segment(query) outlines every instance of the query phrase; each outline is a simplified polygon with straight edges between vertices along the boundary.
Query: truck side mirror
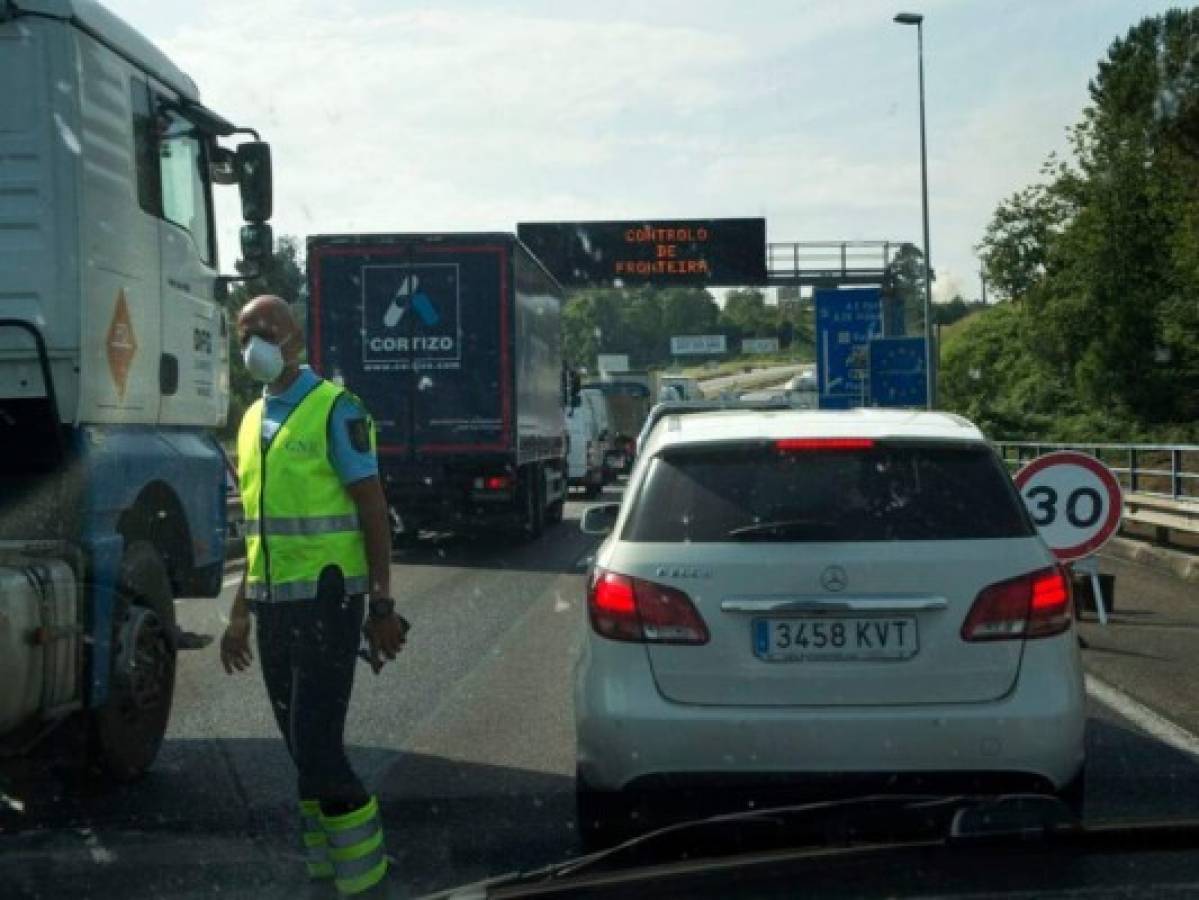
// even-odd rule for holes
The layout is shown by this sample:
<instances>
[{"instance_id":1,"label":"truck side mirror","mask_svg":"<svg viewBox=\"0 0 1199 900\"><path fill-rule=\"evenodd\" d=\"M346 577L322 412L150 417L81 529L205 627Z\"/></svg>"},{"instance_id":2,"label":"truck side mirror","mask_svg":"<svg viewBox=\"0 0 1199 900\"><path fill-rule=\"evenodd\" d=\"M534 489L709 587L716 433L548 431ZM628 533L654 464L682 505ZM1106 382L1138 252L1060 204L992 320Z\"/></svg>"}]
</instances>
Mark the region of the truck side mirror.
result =
<instances>
[{"instance_id":1,"label":"truck side mirror","mask_svg":"<svg viewBox=\"0 0 1199 900\"><path fill-rule=\"evenodd\" d=\"M236 168L240 192L243 218L248 222L266 222L271 218L273 201L271 156L269 143L258 141L241 143L236 150Z\"/></svg>"},{"instance_id":2,"label":"truck side mirror","mask_svg":"<svg viewBox=\"0 0 1199 900\"><path fill-rule=\"evenodd\" d=\"M267 222L248 222L240 228L240 239L242 258L244 262L256 268L260 267L269 260L273 252L273 230Z\"/></svg>"}]
</instances>

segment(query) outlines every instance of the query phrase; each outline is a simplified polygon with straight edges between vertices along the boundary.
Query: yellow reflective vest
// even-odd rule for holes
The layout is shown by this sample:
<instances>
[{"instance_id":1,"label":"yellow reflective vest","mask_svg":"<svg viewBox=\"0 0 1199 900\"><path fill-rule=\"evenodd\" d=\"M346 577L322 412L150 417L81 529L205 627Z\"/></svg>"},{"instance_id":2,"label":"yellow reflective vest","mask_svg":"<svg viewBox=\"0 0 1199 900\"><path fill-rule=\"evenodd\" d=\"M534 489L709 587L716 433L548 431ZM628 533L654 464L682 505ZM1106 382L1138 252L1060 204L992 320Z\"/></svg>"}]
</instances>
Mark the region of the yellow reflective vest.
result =
<instances>
[{"instance_id":1,"label":"yellow reflective vest","mask_svg":"<svg viewBox=\"0 0 1199 900\"><path fill-rule=\"evenodd\" d=\"M243 416L238 435L238 473L246 527L247 596L252 600L276 602L316 598L320 573L331 564L341 568L347 595L368 591L368 570L364 539L355 504L329 460L328 426L334 405L346 390L323 379L286 418L264 450L262 435L264 400L259 397ZM375 435L371 426L371 447L375 447Z\"/></svg>"}]
</instances>

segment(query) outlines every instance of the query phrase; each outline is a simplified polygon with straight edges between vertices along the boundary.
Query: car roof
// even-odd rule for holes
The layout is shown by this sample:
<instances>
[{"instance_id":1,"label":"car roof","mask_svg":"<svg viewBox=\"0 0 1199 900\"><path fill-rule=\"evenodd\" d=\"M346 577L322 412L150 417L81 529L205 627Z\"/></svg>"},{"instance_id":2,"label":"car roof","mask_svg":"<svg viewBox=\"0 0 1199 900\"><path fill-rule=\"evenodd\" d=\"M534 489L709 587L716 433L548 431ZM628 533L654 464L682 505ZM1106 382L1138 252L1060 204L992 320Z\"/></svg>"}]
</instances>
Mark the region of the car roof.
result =
<instances>
[{"instance_id":1,"label":"car roof","mask_svg":"<svg viewBox=\"0 0 1199 900\"><path fill-rule=\"evenodd\" d=\"M972 442L986 442L983 433L969 420L951 413L886 409L860 408L846 411L779 409L731 409L666 412L650 435L646 451L651 453L667 446L740 440L823 437L907 438Z\"/></svg>"}]
</instances>

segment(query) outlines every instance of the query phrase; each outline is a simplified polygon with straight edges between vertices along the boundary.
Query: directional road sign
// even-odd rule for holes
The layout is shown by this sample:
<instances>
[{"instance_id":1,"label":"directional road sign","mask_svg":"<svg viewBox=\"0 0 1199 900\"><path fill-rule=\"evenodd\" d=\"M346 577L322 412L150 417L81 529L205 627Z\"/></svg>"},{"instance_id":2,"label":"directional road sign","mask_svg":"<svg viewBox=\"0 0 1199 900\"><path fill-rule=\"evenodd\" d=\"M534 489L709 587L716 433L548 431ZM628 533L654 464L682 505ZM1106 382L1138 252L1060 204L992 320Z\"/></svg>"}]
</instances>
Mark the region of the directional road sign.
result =
<instances>
[{"instance_id":1,"label":"directional road sign","mask_svg":"<svg viewBox=\"0 0 1199 900\"><path fill-rule=\"evenodd\" d=\"M882 336L880 292L877 288L815 290L814 295L816 315L817 371L820 408L845 409L864 405L868 402L867 383L869 367L868 348L871 339Z\"/></svg>"},{"instance_id":2,"label":"directional road sign","mask_svg":"<svg viewBox=\"0 0 1199 900\"><path fill-rule=\"evenodd\" d=\"M883 407L926 407L927 393L925 342L924 337L889 337L871 339L869 346L869 397L872 405Z\"/></svg>"}]
</instances>

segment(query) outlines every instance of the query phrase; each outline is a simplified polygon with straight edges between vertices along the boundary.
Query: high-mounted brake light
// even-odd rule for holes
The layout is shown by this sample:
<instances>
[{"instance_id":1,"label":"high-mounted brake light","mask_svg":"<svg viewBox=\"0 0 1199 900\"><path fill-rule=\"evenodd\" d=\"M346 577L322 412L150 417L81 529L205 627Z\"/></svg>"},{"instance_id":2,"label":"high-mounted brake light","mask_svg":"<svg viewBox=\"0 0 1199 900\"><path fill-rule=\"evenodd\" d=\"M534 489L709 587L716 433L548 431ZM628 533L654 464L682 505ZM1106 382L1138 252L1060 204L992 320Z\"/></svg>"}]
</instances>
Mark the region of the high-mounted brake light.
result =
<instances>
[{"instance_id":1,"label":"high-mounted brake light","mask_svg":"<svg viewBox=\"0 0 1199 900\"><path fill-rule=\"evenodd\" d=\"M807 451L851 450L872 449L875 445L875 440L867 438L792 438L775 440L776 449L784 452Z\"/></svg>"},{"instance_id":2,"label":"high-mounted brake light","mask_svg":"<svg viewBox=\"0 0 1199 900\"><path fill-rule=\"evenodd\" d=\"M1056 566L989 586L979 593L961 629L962 640L973 642L1046 637L1062 633L1069 628L1072 617L1071 589L1070 581L1062 567Z\"/></svg>"},{"instance_id":3,"label":"high-mounted brake light","mask_svg":"<svg viewBox=\"0 0 1199 900\"><path fill-rule=\"evenodd\" d=\"M608 639L633 642L698 645L708 643L709 634L706 624L686 594L674 588L614 573L597 570L588 592L588 609L592 626L596 633Z\"/></svg>"}]
</instances>

